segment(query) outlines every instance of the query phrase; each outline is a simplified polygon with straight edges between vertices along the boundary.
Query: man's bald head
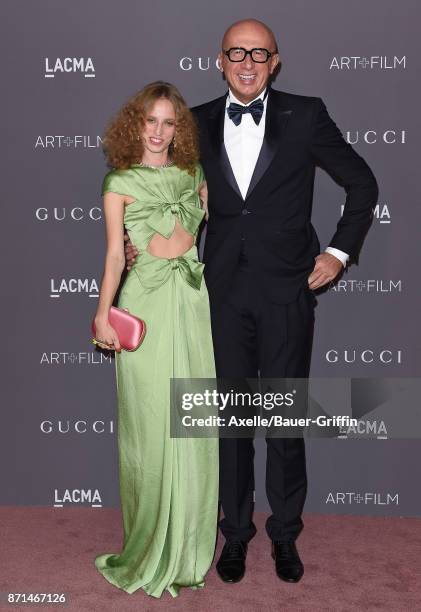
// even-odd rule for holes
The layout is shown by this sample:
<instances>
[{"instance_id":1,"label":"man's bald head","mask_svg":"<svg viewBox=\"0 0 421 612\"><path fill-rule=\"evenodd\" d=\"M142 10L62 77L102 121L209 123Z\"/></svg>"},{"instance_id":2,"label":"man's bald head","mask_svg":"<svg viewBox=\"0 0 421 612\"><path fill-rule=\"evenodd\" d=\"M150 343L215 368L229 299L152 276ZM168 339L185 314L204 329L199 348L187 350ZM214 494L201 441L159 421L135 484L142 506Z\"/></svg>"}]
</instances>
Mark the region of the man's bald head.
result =
<instances>
[{"instance_id":1,"label":"man's bald head","mask_svg":"<svg viewBox=\"0 0 421 612\"><path fill-rule=\"evenodd\" d=\"M226 49L231 46L230 41L237 36L247 35L249 33L256 35L261 35L267 39L268 50L273 51L277 51L277 45L275 37L272 30L264 23L256 19L252 19L250 18L237 21L229 26L224 35L222 41L222 49Z\"/></svg>"},{"instance_id":2,"label":"man's bald head","mask_svg":"<svg viewBox=\"0 0 421 612\"><path fill-rule=\"evenodd\" d=\"M262 91L266 88L271 77L279 63L279 58L276 41L272 30L264 23L255 19L246 19L233 23L225 32L222 42L222 49L218 56L220 69L224 74L233 95L242 103L247 104L260 95ZM251 54L252 49L266 49L269 53L267 61L254 61ZM227 53L229 49L243 49L247 52L243 60L237 62L229 57Z\"/></svg>"}]
</instances>

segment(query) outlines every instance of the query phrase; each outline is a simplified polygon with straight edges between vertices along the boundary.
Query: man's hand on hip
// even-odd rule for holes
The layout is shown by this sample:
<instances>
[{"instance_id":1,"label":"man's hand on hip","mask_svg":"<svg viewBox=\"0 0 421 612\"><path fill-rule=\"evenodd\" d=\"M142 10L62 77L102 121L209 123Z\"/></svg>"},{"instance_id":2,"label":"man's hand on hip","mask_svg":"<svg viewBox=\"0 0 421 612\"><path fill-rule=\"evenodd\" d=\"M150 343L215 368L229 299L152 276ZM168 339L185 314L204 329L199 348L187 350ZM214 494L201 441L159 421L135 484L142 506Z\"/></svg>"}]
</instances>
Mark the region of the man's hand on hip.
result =
<instances>
[{"instance_id":1,"label":"man's hand on hip","mask_svg":"<svg viewBox=\"0 0 421 612\"><path fill-rule=\"evenodd\" d=\"M343 264L338 258L327 252L320 254L315 258L316 262L314 269L308 278L309 288L313 290L321 287L327 283L335 279L343 269Z\"/></svg>"},{"instance_id":2,"label":"man's hand on hip","mask_svg":"<svg viewBox=\"0 0 421 612\"><path fill-rule=\"evenodd\" d=\"M124 234L125 248L124 247L125 252L126 264L127 270L130 270L135 261L136 258L138 254L138 250L137 249L131 242L129 237L126 233Z\"/></svg>"}]
</instances>

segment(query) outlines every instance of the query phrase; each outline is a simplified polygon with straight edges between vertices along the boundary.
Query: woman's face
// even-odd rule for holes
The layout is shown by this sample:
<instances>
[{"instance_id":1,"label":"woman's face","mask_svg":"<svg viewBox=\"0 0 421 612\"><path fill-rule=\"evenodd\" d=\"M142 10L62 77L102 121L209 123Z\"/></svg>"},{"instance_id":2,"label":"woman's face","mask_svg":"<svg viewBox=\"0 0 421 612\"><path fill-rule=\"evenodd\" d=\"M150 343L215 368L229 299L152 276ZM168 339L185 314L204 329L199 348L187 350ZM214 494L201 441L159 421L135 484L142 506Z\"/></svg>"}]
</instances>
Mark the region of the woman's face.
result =
<instances>
[{"instance_id":1,"label":"woman's face","mask_svg":"<svg viewBox=\"0 0 421 612\"><path fill-rule=\"evenodd\" d=\"M155 154L164 152L169 146L175 134L176 126L176 119L175 110L171 102L164 98L159 98L153 105L145 117L145 123L142 135L144 143L145 149Z\"/></svg>"}]
</instances>

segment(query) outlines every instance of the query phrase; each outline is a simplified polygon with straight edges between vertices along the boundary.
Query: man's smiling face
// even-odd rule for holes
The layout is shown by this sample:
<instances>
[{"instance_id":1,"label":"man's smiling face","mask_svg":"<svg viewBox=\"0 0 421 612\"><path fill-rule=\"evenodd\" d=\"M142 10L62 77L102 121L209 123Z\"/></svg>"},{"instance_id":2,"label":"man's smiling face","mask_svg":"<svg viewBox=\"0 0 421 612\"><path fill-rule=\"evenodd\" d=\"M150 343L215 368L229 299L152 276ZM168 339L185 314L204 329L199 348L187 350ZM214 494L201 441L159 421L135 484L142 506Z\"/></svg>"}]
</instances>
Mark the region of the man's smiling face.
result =
<instances>
[{"instance_id":1,"label":"man's smiling face","mask_svg":"<svg viewBox=\"0 0 421 612\"><path fill-rule=\"evenodd\" d=\"M237 23L230 27L225 34L222 44L223 51L233 48L241 47L247 50L255 48L263 48L274 53L266 63L258 63L253 61L248 54L242 62L231 62L222 51L218 56L222 70L233 94L243 103L247 104L257 97L267 85L270 77L279 62L279 56L276 50L276 44L272 32L261 23L253 20L246 20Z\"/></svg>"}]
</instances>

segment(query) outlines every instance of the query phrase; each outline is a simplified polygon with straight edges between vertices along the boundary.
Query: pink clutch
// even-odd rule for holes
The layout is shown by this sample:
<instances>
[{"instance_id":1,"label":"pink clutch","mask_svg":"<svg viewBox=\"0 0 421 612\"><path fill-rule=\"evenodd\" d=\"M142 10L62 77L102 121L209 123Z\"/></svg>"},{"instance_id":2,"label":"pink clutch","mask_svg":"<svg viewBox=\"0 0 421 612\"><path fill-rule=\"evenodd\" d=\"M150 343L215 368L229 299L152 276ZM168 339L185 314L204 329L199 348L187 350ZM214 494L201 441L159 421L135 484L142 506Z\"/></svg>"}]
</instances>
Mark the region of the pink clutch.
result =
<instances>
[{"instance_id":1,"label":"pink clutch","mask_svg":"<svg viewBox=\"0 0 421 612\"><path fill-rule=\"evenodd\" d=\"M146 325L143 320L134 315L130 314L128 310L111 306L108 318L110 324L116 332L122 349L128 351L134 351L141 345L146 333ZM101 339L96 339L96 328L94 318L91 327L94 338L98 343Z\"/></svg>"}]
</instances>

